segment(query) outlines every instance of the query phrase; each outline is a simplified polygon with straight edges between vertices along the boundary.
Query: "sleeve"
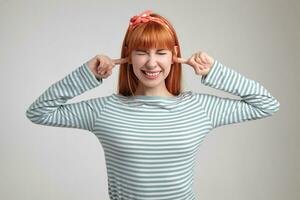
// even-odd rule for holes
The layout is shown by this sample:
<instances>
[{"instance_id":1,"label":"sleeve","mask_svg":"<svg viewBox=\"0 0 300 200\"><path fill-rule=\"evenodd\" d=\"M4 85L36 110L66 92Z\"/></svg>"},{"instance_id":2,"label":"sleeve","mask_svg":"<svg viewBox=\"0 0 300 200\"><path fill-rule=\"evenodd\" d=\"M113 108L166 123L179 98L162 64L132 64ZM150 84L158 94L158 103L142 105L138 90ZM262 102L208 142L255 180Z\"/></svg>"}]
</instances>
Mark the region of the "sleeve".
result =
<instances>
[{"instance_id":1,"label":"sleeve","mask_svg":"<svg viewBox=\"0 0 300 200\"><path fill-rule=\"evenodd\" d=\"M201 83L208 86L239 96L242 99L235 99L219 97L214 95L196 93L201 96L200 101L200 105L202 105L210 120L213 128L224 125L263 118L271 115L279 110L280 104L264 87L257 82L243 76L239 73L227 67L217 60L215 60L209 73L201 77Z\"/></svg>"},{"instance_id":2,"label":"sleeve","mask_svg":"<svg viewBox=\"0 0 300 200\"><path fill-rule=\"evenodd\" d=\"M26 117L32 122L36 124L47 125L47 126L66 127L77 128L92 131L97 114L96 111L96 99L92 99L81 101L77 103L72 103L66 104L67 101L72 98L83 93L84 92L98 86L103 82L102 78L98 79L94 75L90 70L86 62L84 64L77 68L65 77L57 82L53 84L32 103L26 111Z\"/></svg>"}]
</instances>

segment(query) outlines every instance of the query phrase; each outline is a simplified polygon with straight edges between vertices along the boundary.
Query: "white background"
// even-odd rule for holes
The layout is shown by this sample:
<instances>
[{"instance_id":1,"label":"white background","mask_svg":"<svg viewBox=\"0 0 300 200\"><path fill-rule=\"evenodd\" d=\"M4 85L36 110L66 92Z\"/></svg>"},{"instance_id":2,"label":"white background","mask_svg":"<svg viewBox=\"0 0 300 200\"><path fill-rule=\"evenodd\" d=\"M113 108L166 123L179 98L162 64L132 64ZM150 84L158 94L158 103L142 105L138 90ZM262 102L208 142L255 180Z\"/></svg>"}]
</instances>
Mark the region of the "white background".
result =
<instances>
[{"instance_id":1,"label":"white background","mask_svg":"<svg viewBox=\"0 0 300 200\"><path fill-rule=\"evenodd\" d=\"M194 192L198 200L293 200L300 199L299 189L299 133L297 129L299 106L299 40L300 5L298 0L259 0L247 1L239 0L216 1L191 0L177 1L172 0L156 1L137 0L117 1L57 0L41 1L35 0L19 1L15 0L5 1L1 0L0 5L0 62L1 88L0 181L0 199L11 200L68 200L103 200L108 199L106 167L102 147L94 134L83 130L52 127L33 124L25 117L25 111L34 100L52 84L64 77L76 68L99 53L105 54L113 58L119 58L123 41L130 17L148 9L155 11L169 19L177 31L183 57L187 58L197 51L204 51L227 66L262 84L281 104L280 110L269 118L220 127L212 131L199 148L194 180ZM183 65L184 90L192 90L196 92L206 92L223 96L232 96L200 84L200 76L196 75L191 67ZM74 98L69 103L94 97L109 95L116 91L117 86L118 68L116 67L110 77L99 87Z\"/></svg>"}]
</instances>

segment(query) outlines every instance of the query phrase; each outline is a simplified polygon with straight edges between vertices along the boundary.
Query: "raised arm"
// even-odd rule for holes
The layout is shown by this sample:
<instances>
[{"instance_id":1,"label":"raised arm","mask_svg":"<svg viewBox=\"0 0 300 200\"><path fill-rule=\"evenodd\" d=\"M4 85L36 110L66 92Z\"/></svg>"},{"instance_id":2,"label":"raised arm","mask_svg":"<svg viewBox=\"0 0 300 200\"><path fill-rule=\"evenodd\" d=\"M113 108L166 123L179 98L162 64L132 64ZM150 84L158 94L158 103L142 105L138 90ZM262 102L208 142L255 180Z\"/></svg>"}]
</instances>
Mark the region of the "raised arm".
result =
<instances>
[{"instance_id":1,"label":"raised arm","mask_svg":"<svg viewBox=\"0 0 300 200\"><path fill-rule=\"evenodd\" d=\"M100 110L102 105L94 99L87 100L76 103L65 104L67 101L76 96L81 94L86 91L96 87L102 84L103 79L97 79L92 73L86 63L85 63L59 81L53 84L32 103L26 111L26 115L28 119L34 123L48 126L67 127L78 128L92 131L97 114L96 111L97 106Z\"/></svg>"},{"instance_id":2,"label":"raised arm","mask_svg":"<svg viewBox=\"0 0 300 200\"><path fill-rule=\"evenodd\" d=\"M198 69L198 74L202 74L201 81L204 85L209 86L238 96L242 99L235 99L220 97L214 95L197 93L199 104L205 111L211 121L213 128L223 125L258 119L270 116L279 110L280 104L262 85L255 81L247 78L232 69L227 67L217 60L215 60L205 54L204 55L200 53L199 58L200 56L199 62L193 58L188 61L184 59L181 61L191 64Z\"/></svg>"},{"instance_id":3,"label":"raised arm","mask_svg":"<svg viewBox=\"0 0 300 200\"><path fill-rule=\"evenodd\" d=\"M279 110L280 105L277 99L276 99L261 85L255 81L247 78L235 71L225 66L216 59L213 66L209 73L201 78L201 82L205 85L239 96L240 100L219 97L214 95L203 95L200 99L200 103L207 112L211 120L214 127L234 123L242 122L248 120L254 120L270 116Z\"/></svg>"},{"instance_id":4,"label":"raised arm","mask_svg":"<svg viewBox=\"0 0 300 200\"><path fill-rule=\"evenodd\" d=\"M102 84L104 78L106 78L111 75L112 68L117 65L128 61L125 59L111 59L104 55L96 55L96 56L76 69L61 80L53 84L32 103L26 111L27 118L34 123L48 126L67 127L83 129L92 131L94 126L95 120L103 108L106 101L107 97L102 97L86 100L76 103L71 103L67 104L67 101L77 96Z\"/></svg>"}]
</instances>

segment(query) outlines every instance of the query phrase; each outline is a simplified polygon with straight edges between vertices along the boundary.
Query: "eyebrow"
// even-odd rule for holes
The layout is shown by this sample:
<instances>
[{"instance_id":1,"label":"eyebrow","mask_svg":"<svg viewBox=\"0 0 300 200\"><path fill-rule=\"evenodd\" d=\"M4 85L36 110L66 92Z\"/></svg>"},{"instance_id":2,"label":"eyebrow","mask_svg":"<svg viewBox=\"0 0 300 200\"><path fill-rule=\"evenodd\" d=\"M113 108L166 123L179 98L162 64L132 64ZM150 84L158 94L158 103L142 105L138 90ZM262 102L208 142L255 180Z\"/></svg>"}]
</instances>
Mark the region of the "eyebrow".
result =
<instances>
[{"instance_id":1,"label":"eyebrow","mask_svg":"<svg viewBox=\"0 0 300 200\"><path fill-rule=\"evenodd\" d=\"M146 50L140 49L136 49L136 51L148 52ZM168 50L166 49L158 49L157 51Z\"/></svg>"}]
</instances>

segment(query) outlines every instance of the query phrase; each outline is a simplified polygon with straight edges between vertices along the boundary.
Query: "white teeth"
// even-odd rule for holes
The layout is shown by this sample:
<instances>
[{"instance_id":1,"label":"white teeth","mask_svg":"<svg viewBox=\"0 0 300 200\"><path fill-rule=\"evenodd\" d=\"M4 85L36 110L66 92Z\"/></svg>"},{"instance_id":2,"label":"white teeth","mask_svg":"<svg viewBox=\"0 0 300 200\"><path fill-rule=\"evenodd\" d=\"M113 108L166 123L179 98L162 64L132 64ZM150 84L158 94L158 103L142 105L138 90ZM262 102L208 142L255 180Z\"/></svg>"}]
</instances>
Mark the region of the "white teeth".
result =
<instances>
[{"instance_id":1,"label":"white teeth","mask_svg":"<svg viewBox=\"0 0 300 200\"><path fill-rule=\"evenodd\" d=\"M160 72L153 73L145 72L147 75L154 76L158 75Z\"/></svg>"}]
</instances>

